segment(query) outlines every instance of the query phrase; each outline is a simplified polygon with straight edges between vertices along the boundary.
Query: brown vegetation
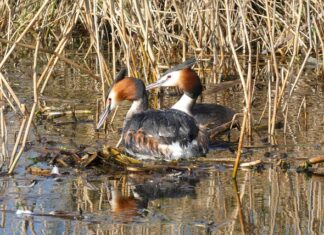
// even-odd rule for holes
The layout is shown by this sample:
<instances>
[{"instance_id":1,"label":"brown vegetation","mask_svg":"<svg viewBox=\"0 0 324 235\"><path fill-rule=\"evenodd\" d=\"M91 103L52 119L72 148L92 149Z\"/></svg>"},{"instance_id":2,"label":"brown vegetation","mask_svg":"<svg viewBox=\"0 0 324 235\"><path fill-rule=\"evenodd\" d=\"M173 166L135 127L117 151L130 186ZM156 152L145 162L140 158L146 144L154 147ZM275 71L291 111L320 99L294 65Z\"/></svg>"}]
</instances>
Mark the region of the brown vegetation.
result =
<instances>
[{"instance_id":1,"label":"brown vegetation","mask_svg":"<svg viewBox=\"0 0 324 235\"><path fill-rule=\"evenodd\" d=\"M273 136L278 112L286 116L289 109L287 105L306 63L310 56L317 59L319 74L323 73L324 63L323 53L324 49L324 7L321 1L316 0L298 1L270 1L266 0L240 1L229 0L223 1L206 0L202 1L152 0L136 0L116 1L110 0L46 1L35 1L23 0L18 2L5 0L0 3L0 55L0 77L1 99L11 106L16 112L23 115L22 123L16 143L10 158L5 147L6 131L4 105L0 109L1 118L2 152L3 162L9 162L9 173L12 173L21 154L37 107L39 94L45 93L54 68L59 60L71 65L94 78L100 78L102 85L102 97L104 101L106 90L120 66L124 64L128 67L130 75L141 77L148 83L156 78L162 69L194 55L203 62L198 65L199 69L210 68L214 71L221 68L225 58L236 65L229 73L239 76L244 94L244 122L240 143L244 138L244 133L251 138L252 126L252 103L254 92L254 79L259 75L261 61L265 63L268 74L268 101L266 105L268 122L268 133ZM4 76L3 69L11 55L19 55L18 47L29 48L34 55L34 102L29 115L10 85L10 77ZM97 68L71 60L70 55L86 51L83 58L86 62L91 52L96 53ZM47 53L47 64L38 78L36 72L39 53ZM279 66L279 60L283 57L290 62L284 67ZM296 63L301 64L297 73L293 68Z\"/></svg>"}]
</instances>

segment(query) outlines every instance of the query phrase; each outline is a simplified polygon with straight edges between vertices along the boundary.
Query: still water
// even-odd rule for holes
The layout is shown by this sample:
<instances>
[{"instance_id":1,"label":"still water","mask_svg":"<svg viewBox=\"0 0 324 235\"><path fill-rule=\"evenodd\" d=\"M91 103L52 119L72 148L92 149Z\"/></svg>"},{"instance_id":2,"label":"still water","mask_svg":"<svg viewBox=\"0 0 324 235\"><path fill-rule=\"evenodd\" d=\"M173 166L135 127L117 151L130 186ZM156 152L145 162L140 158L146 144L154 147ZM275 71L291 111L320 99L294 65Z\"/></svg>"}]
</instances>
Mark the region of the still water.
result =
<instances>
[{"instance_id":1,"label":"still water","mask_svg":"<svg viewBox=\"0 0 324 235\"><path fill-rule=\"evenodd\" d=\"M266 163L263 169L255 170L240 170L236 182L231 180L231 168L226 164L209 161L190 171L171 171L160 173L136 173L132 172L100 173L92 169L80 170L69 168L60 168L61 175L57 177L34 176L25 170L41 154L35 151L35 131L30 134L31 143L20 162L15 174L11 177L5 176L0 177L0 234L245 234L324 234L323 217L323 178L311 176L296 172L296 167L303 159L323 154L324 126L324 99L323 94L324 82L318 79L313 68L309 66L301 79L289 103L289 115L286 135L281 128L276 131L276 146L266 145L267 131L260 130L253 133L253 148L245 148L242 160L262 159ZM44 141L38 146L44 146L52 143L69 148L74 145L95 146L99 147L105 144L113 146L117 143L119 137L117 131L107 134L94 132L94 118L96 99L100 98L100 85L70 68L62 66L56 69L54 79L49 83L50 90L46 91L44 99L48 106L72 106L76 109L90 109L92 114L77 116L78 122L74 124L68 117L55 119L53 121L41 120L37 121L37 131ZM6 75L11 78L12 85L21 99L29 105L32 101L32 82L29 67L26 61L22 61L15 67L7 66ZM231 107L239 113L242 108L242 92L239 86L226 91L203 97L198 102L213 102ZM266 103L267 97L267 83L261 75L256 80L253 121L258 121ZM18 128L17 117L9 111L7 123L9 132L8 148L12 148L14 135ZM208 158L235 158L235 152L226 147L215 149L208 154ZM121 106L114 123L114 130L121 127L129 103ZM168 107L178 98L165 95L163 107ZM277 163L281 158L291 165L288 170L281 169ZM31 210L33 215L17 214L18 209ZM233 131L230 141L237 142L238 131ZM202 77L207 78L210 74L202 73ZM307 104L300 109L303 99ZM268 121L264 119L260 122L264 125Z\"/></svg>"}]
</instances>

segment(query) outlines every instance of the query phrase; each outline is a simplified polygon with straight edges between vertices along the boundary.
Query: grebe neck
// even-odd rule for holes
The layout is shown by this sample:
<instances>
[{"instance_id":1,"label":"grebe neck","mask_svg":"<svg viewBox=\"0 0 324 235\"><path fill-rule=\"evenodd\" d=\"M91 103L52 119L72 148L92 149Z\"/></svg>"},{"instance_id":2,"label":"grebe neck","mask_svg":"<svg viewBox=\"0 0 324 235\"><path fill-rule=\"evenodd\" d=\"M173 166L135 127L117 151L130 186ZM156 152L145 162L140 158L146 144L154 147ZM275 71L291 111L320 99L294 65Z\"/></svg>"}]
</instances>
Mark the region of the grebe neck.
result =
<instances>
[{"instance_id":1,"label":"grebe neck","mask_svg":"<svg viewBox=\"0 0 324 235\"><path fill-rule=\"evenodd\" d=\"M191 97L184 93L180 99L170 108L174 109L179 110L186 113L191 116L192 116L191 110L196 101L196 99L191 98Z\"/></svg>"},{"instance_id":2,"label":"grebe neck","mask_svg":"<svg viewBox=\"0 0 324 235\"><path fill-rule=\"evenodd\" d=\"M124 125L125 127L125 123L132 118L134 114L140 113L148 109L148 99L147 95L145 95L141 98L133 101L131 106L126 115L126 119L125 120Z\"/></svg>"}]
</instances>

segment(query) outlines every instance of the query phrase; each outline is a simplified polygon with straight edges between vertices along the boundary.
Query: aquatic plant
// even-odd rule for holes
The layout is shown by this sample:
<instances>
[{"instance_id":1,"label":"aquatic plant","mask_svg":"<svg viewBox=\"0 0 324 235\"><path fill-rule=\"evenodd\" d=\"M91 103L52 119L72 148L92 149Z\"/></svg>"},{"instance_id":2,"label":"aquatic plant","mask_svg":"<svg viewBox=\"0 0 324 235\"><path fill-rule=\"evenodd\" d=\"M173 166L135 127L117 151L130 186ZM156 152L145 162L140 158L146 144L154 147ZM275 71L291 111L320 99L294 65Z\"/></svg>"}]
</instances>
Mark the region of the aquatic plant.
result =
<instances>
[{"instance_id":1,"label":"aquatic plant","mask_svg":"<svg viewBox=\"0 0 324 235\"><path fill-rule=\"evenodd\" d=\"M251 141L253 126L253 117L252 103L256 80L260 71L266 67L268 74L268 100L264 108L268 124L269 141L273 143L276 122L279 112L287 119L288 103L307 61L311 57L316 59L318 75L324 74L323 40L324 30L324 7L321 1L316 0L276 1L265 0L237 1L233 0L219 1L210 0L198 1L157 0L151 1L124 0L119 1L103 0L53 1L49 0L41 1L22 0L17 2L5 0L0 3L0 51L1 55L0 68L1 108L2 162L8 164L9 173L12 173L23 150L34 115L39 105L39 94L46 94L46 89L50 89L53 69L59 61L69 64L102 84L102 102L105 102L106 90L121 64L125 64L130 74L142 78L148 83L155 79L161 71L178 62L194 55L201 61L198 65L199 72L212 67L213 72L235 75L240 79L244 98L242 110L244 117L242 132L239 146L243 146L244 135ZM28 49L34 56L34 102L32 107L25 107L10 85L10 78L2 71L11 56L19 56L21 48ZM6 148L6 126L5 103L22 116L20 131L10 157ZM41 76L37 76L37 61L40 53L47 53L47 65L42 68ZM69 58L69 52L85 52L82 59L74 61ZM92 52L96 54L96 63L92 67L85 63ZM283 58L289 61L288 66L281 66L278 61ZM293 66L297 63L301 64L298 72L294 71ZM225 60L229 63L229 68L224 65ZM210 81L217 81L216 76Z\"/></svg>"}]
</instances>

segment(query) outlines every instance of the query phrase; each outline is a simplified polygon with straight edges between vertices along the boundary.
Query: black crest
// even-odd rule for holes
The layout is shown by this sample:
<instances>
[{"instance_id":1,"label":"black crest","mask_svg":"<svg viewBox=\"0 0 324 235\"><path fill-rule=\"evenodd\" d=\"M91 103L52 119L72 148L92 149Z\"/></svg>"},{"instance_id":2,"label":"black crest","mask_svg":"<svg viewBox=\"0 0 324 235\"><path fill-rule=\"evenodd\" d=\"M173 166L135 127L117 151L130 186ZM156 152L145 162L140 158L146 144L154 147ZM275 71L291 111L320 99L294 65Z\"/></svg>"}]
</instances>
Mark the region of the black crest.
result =
<instances>
[{"instance_id":1,"label":"black crest","mask_svg":"<svg viewBox=\"0 0 324 235\"><path fill-rule=\"evenodd\" d=\"M115 84L123 79L127 76L127 68L122 68L118 73L116 76L115 81L114 79L114 84Z\"/></svg>"},{"instance_id":2,"label":"black crest","mask_svg":"<svg viewBox=\"0 0 324 235\"><path fill-rule=\"evenodd\" d=\"M195 57L193 57L189 59L180 64L177 65L169 69L164 73L160 76L162 77L171 72L177 71L188 68L191 68L197 61Z\"/></svg>"},{"instance_id":3,"label":"black crest","mask_svg":"<svg viewBox=\"0 0 324 235\"><path fill-rule=\"evenodd\" d=\"M108 96L113 86L118 82L122 80L127 76L127 72L128 72L127 68L122 68L118 73L116 76L115 80L113 82L108 90L108 94L106 98L108 98Z\"/></svg>"}]
</instances>

